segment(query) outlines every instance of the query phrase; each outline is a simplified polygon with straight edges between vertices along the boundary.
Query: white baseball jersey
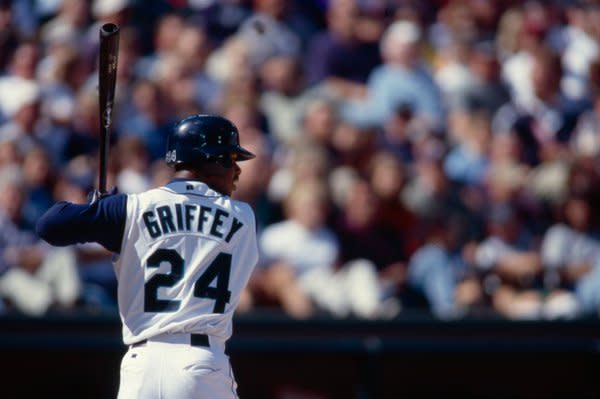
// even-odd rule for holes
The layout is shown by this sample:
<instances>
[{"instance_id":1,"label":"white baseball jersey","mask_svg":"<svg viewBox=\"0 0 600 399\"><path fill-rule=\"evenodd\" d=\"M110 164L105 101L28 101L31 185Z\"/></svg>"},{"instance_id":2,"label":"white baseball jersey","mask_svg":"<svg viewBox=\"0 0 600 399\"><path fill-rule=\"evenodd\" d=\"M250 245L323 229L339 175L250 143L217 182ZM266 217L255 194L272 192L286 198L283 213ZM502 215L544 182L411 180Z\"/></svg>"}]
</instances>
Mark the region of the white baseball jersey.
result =
<instances>
[{"instance_id":1,"label":"white baseball jersey","mask_svg":"<svg viewBox=\"0 0 600 399\"><path fill-rule=\"evenodd\" d=\"M228 339L232 332L232 317L243 289L247 282L258 259L255 222L253 211L249 205L232 199L211 189L200 181L175 180L168 185L139 194L132 194L127 196L127 216L120 256L114 265L118 281L118 298L120 314L123 324L123 339L125 344L131 344L162 333L199 333Z\"/></svg>"}]
</instances>

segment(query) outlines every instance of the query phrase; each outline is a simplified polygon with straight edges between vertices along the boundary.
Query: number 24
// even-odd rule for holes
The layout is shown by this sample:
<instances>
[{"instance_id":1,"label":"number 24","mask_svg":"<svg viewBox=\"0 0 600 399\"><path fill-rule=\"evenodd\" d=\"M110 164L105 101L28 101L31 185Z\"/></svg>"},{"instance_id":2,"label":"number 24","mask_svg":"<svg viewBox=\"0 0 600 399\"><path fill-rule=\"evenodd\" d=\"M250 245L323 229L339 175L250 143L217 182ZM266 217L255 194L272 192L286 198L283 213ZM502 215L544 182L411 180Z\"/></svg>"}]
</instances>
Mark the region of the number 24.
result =
<instances>
[{"instance_id":1,"label":"number 24","mask_svg":"<svg viewBox=\"0 0 600 399\"><path fill-rule=\"evenodd\" d=\"M158 287L173 287L184 276L184 259L174 249L157 249L148 259L146 264L147 268L158 268L162 262L170 263L171 269L169 273L153 275L144 285L144 312L172 312L178 310L180 305L180 300L158 299ZM204 272L198 279L194 285L194 297L215 299L213 313L224 313L226 304L230 302L231 292L228 288L232 256L226 253L219 253ZM216 279L215 288L209 285Z\"/></svg>"}]
</instances>

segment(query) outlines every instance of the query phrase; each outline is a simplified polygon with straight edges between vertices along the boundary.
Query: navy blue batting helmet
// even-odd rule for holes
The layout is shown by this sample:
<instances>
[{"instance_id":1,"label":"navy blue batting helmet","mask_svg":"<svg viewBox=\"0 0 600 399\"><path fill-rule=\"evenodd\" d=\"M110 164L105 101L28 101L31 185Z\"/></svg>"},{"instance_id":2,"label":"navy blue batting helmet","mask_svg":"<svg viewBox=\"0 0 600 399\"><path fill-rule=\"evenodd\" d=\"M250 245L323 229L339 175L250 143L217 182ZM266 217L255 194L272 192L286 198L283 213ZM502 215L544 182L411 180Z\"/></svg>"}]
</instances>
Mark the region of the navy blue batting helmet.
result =
<instances>
[{"instance_id":1,"label":"navy blue batting helmet","mask_svg":"<svg viewBox=\"0 0 600 399\"><path fill-rule=\"evenodd\" d=\"M167 142L166 163L171 166L175 166L179 164L196 165L210 161L218 162L223 161L227 162L233 153L237 154L237 162L251 159L256 156L240 146L238 129L231 121L220 116L210 115L193 115L182 120L176 124L170 133Z\"/></svg>"}]
</instances>

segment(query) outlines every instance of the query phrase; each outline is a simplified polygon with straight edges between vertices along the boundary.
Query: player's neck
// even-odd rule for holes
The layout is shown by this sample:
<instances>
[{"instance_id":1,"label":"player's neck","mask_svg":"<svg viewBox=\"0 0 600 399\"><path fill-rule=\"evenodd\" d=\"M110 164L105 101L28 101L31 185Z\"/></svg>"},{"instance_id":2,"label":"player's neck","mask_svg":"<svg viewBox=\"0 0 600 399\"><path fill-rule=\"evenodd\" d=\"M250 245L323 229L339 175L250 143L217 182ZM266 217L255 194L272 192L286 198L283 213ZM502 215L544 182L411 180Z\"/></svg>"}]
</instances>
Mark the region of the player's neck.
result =
<instances>
[{"instance_id":1,"label":"player's neck","mask_svg":"<svg viewBox=\"0 0 600 399\"><path fill-rule=\"evenodd\" d=\"M220 184L218 180L222 179L218 176L213 176L204 174L198 171L192 170L179 170L181 171L176 171L173 177L176 179L191 180L202 182L212 189L222 194L230 195L230 193L222 189Z\"/></svg>"},{"instance_id":2,"label":"player's neck","mask_svg":"<svg viewBox=\"0 0 600 399\"><path fill-rule=\"evenodd\" d=\"M187 170L179 170L181 171L176 171L173 177L177 179L196 180L200 181L203 180L199 173L195 171Z\"/></svg>"}]
</instances>

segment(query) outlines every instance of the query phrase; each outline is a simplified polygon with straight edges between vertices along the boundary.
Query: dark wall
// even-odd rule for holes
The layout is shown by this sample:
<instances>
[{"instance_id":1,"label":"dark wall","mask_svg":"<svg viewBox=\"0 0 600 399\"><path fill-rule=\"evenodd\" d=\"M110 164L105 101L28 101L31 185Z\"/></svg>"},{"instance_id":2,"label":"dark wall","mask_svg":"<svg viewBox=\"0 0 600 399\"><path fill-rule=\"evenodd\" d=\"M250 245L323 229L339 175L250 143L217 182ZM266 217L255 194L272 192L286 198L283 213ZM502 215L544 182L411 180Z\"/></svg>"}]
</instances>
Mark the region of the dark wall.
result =
<instances>
[{"instance_id":1,"label":"dark wall","mask_svg":"<svg viewBox=\"0 0 600 399\"><path fill-rule=\"evenodd\" d=\"M426 398L443 397L484 398L600 398L599 322L595 320L568 322L522 323L494 321L437 322L430 320L404 320L388 322L371 322L319 320L299 322L280 317L249 317L236 320L234 338L230 341L229 350L241 397L263 399L288 397L307 398ZM0 364L1 398L112 398L116 396L120 358L125 349L120 342L120 325L114 317L60 317L37 319L0 318L0 347L3 355Z\"/></svg>"}]
</instances>

